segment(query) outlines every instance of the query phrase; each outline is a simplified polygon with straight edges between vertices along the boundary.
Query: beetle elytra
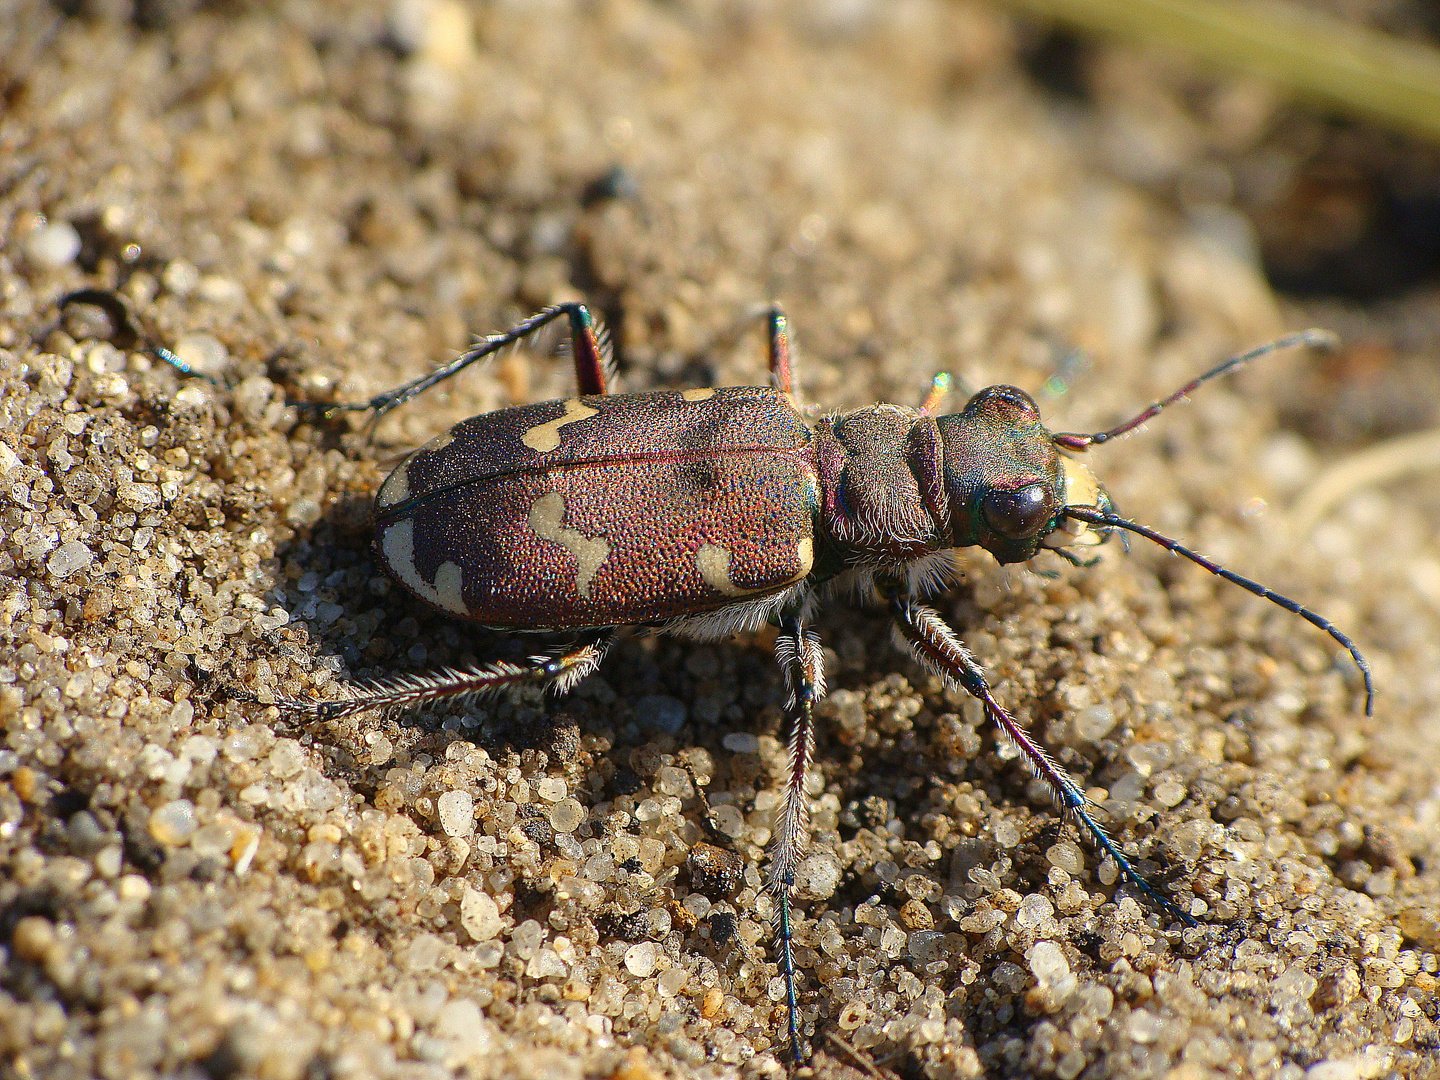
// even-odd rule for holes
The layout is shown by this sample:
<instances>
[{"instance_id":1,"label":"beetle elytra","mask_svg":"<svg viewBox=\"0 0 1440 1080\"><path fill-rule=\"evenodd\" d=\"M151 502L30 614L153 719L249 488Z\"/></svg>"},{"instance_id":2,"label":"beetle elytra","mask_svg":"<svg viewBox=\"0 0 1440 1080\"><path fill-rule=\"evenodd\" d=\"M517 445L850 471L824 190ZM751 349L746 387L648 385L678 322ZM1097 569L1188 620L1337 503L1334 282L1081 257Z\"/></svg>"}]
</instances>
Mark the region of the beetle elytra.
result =
<instances>
[{"instance_id":1,"label":"beetle elytra","mask_svg":"<svg viewBox=\"0 0 1440 1080\"><path fill-rule=\"evenodd\" d=\"M940 415L941 381L918 409L883 403L806 422L794 404L786 321L777 307L768 315L770 386L606 395L608 349L587 308L573 303L550 307L426 376L363 404L328 407L385 412L554 320L568 319L579 397L499 410L467 419L411 454L380 487L375 506L375 548L385 568L412 593L445 613L504 631L569 634L569 647L516 662L497 662L353 684L343 700L277 703L323 717L533 684L564 693L599 665L621 626L641 626L710 640L773 623L785 690L790 765L773 832L767 877L776 899L777 962L785 982L790 1050L800 1058L800 1026L790 922L790 895L808 830L804 779L813 746L813 706L826 692L821 642L809 626L822 599L846 592L885 603L899 637L920 664L975 699L1127 884L1174 919L1193 925L1192 915L1149 884L1096 820L1084 791L996 700L983 669L938 612L920 602L950 578L952 550L979 545L1002 563L1026 562L1044 548L1078 564L1072 549L1101 543L1115 531L1134 532L1313 623L1347 650L1363 676L1368 714L1373 694L1368 666L1352 641L1321 616L1115 512L1103 488L1073 454L1126 433L1210 379L1277 348L1330 342L1321 330L1294 334L1228 360L1113 430L1087 435L1047 431L1034 401L1016 387L992 386L975 394L958 414Z\"/></svg>"}]
</instances>

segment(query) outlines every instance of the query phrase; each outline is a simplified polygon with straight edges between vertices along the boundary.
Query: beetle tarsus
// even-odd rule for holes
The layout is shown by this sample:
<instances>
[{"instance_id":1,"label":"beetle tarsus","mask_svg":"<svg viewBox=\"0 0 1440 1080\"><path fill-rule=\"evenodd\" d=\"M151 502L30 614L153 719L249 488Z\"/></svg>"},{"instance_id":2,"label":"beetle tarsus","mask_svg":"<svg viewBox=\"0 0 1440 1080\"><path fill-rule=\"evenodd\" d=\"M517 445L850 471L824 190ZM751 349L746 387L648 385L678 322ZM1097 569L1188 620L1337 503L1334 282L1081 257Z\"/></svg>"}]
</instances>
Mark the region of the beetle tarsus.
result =
<instances>
[{"instance_id":1,"label":"beetle tarsus","mask_svg":"<svg viewBox=\"0 0 1440 1080\"><path fill-rule=\"evenodd\" d=\"M798 1066L804 1060L800 1039L793 953L792 932L790 917L790 896L794 883L793 875L787 879L776 881L773 885L776 897L777 964L785 980L788 1023L788 1033L792 1062Z\"/></svg>"},{"instance_id":2,"label":"beetle tarsus","mask_svg":"<svg viewBox=\"0 0 1440 1080\"><path fill-rule=\"evenodd\" d=\"M1078 557L1073 553L1064 549L1056 548L1051 550L1055 554L1074 567L1084 569L1090 568L1098 564L1101 558L1097 555L1086 559Z\"/></svg>"}]
</instances>

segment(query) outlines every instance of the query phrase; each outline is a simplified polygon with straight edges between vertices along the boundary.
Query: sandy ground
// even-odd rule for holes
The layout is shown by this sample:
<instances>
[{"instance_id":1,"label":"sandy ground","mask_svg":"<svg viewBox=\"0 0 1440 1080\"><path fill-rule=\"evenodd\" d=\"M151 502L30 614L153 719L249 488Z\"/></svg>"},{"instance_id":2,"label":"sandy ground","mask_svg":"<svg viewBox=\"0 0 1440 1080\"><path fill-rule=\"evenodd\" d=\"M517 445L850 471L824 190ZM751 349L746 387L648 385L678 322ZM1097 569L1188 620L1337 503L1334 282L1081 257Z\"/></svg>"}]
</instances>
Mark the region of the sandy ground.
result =
<instances>
[{"instance_id":1,"label":"sandy ground","mask_svg":"<svg viewBox=\"0 0 1440 1080\"><path fill-rule=\"evenodd\" d=\"M398 411L368 440L359 420L318 422L286 399L363 401L552 301L584 297L612 320L629 389L763 381L753 305L778 298L790 311L804 395L827 408L918 399L935 371L1028 388L1061 430L1107 426L1233 351L1295 326L1222 215L1179 215L1096 163L1107 144L1080 115L1046 105L1015 64L1011 24L987 8L945 3L794 3L774 17L747 3L459 4L146 5L147 29L115 15L71 19L40 3L5 8L0 150L0 1049L15 1077L615 1077L781 1075L783 1014L759 870L780 771L779 681L766 636L717 645L633 638L571 696L310 724L240 697L336 695L343 680L460 662L504 648L394 588L368 550L368 499L401 453L468 414L567 393L571 373L544 350L512 355ZM1379 485L1330 473L1361 449L1280 426L1322 361L1288 354L1204 392L1092 461L1124 510L1323 612L1365 649L1380 693L1370 720L1345 655L1306 623L1139 542L1083 570L1049 559L1006 570L967 556L964 583L938 599L1012 706L1105 807L1118 839L1203 925L1184 930L1127 895L974 710L896 650L878 613L837 606L820 621L832 678L810 784L816 833L797 911L802 1014L818 1075L1346 1078L1436 1075L1440 880L1440 496L1433 470ZM700 777L746 868L727 882L691 870L702 815L686 764ZM80 287L119 290L127 315L55 305ZM215 383L158 364L147 343L173 347ZM1341 377L1323 386L1338 411L1355 389Z\"/></svg>"}]
</instances>

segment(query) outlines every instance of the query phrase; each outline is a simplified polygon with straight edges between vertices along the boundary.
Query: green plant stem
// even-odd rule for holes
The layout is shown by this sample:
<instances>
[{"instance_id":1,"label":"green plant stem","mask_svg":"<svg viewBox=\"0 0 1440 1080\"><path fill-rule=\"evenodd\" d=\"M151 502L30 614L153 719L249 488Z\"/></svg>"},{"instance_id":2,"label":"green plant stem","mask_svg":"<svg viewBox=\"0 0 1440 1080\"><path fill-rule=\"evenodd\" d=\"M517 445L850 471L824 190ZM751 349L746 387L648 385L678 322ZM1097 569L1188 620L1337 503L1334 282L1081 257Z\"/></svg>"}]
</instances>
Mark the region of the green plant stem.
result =
<instances>
[{"instance_id":1,"label":"green plant stem","mask_svg":"<svg viewBox=\"0 0 1440 1080\"><path fill-rule=\"evenodd\" d=\"M1008 5L1059 19L1086 30L1109 33L1135 41L1183 50L1203 60L1265 78L1282 88L1349 114L1360 115L1425 138L1440 140L1440 51L1340 21L1282 0L1004 0Z\"/></svg>"}]
</instances>

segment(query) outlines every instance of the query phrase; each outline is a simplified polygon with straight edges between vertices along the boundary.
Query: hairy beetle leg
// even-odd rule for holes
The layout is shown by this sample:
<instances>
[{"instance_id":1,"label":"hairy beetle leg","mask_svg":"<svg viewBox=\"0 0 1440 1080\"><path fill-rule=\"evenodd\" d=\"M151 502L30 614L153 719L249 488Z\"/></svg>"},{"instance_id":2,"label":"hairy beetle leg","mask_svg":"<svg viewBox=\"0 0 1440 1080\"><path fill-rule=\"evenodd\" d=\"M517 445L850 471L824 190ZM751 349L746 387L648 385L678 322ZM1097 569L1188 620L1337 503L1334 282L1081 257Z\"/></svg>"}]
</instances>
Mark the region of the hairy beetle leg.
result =
<instances>
[{"instance_id":1,"label":"hairy beetle leg","mask_svg":"<svg viewBox=\"0 0 1440 1080\"><path fill-rule=\"evenodd\" d=\"M813 752L813 706L826 692L823 652L819 637L792 618L785 618L775 644L777 660L781 666L786 687L785 719L788 736L790 767L785 789L775 817L768 885L776 897L776 932L778 964L785 981L788 1012L788 1028L793 1060L798 1064L801 1056L790 911L790 903L800 856L806 843L808 811L804 789L805 774Z\"/></svg>"},{"instance_id":2,"label":"hairy beetle leg","mask_svg":"<svg viewBox=\"0 0 1440 1080\"><path fill-rule=\"evenodd\" d=\"M1044 781L1060 809L1088 833L1103 855L1114 861L1124 881L1169 915L1189 926L1199 925L1196 919L1162 894L1139 873L1089 811L1093 804L1068 774L994 698L984 672L956 634L934 610L898 596L889 601L898 632L917 660L955 688L964 690L981 702L988 716L1021 751L1034 773Z\"/></svg>"},{"instance_id":3,"label":"hairy beetle leg","mask_svg":"<svg viewBox=\"0 0 1440 1080\"><path fill-rule=\"evenodd\" d=\"M401 706L415 706L446 697L471 697L522 685L541 685L556 693L565 693L599 666L614 639L615 633L613 629L592 636L558 655L537 655L522 661L502 661L359 682L349 685L350 698L321 701L275 700L279 708L310 713L321 719L337 719L362 711Z\"/></svg>"},{"instance_id":4,"label":"hairy beetle leg","mask_svg":"<svg viewBox=\"0 0 1440 1080\"><path fill-rule=\"evenodd\" d=\"M489 336L448 363L410 382L374 397L364 403L321 406L324 411L373 411L375 420L418 395L458 374L466 368L510 345L521 341L561 316L568 317L571 333L570 339L578 389L580 395L605 395L608 375L612 375L612 352L608 335L583 303L570 302L550 306L504 333Z\"/></svg>"}]
</instances>

